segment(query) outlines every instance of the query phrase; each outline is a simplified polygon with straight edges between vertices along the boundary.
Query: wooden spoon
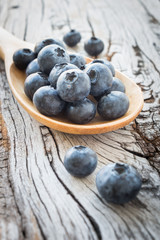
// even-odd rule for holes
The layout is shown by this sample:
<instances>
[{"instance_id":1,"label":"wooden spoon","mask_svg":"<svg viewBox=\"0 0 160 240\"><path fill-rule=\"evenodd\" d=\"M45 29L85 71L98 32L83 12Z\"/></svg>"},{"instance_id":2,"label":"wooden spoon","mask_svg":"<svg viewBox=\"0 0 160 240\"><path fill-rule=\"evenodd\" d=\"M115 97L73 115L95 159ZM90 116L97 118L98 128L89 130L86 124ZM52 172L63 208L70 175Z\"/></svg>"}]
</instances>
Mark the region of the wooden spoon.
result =
<instances>
[{"instance_id":1,"label":"wooden spoon","mask_svg":"<svg viewBox=\"0 0 160 240\"><path fill-rule=\"evenodd\" d=\"M87 124L83 125L78 124L74 124L70 122L64 117L48 117L43 115L37 110L33 104L24 93L24 82L26 77L25 72L18 70L13 63L12 57L14 52L18 49L23 48L27 48L34 49L34 44L30 43L20 40L2 28L0 28L0 57L4 60L5 64L5 68L8 81L13 94L22 107L34 118L41 123L47 126L60 131L73 134L97 134L112 131L123 127L128 124L136 118L142 109L143 105L143 96L141 91L134 81L130 79L126 76L118 71L116 71L116 75L124 84L126 88L126 93L129 98L130 104L128 112L122 117L113 121L105 121L97 114L94 120ZM88 63L92 60L86 57L86 62Z\"/></svg>"}]
</instances>

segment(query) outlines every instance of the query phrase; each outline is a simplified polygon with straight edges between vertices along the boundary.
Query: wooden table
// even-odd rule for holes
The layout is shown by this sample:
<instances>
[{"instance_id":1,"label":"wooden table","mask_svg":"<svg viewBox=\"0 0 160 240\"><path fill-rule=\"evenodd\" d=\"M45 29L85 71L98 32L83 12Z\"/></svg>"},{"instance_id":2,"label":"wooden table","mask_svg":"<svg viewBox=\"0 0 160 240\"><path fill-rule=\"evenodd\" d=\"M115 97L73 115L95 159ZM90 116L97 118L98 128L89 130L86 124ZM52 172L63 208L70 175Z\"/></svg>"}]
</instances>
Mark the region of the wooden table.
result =
<instances>
[{"instance_id":1,"label":"wooden table","mask_svg":"<svg viewBox=\"0 0 160 240\"><path fill-rule=\"evenodd\" d=\"M122 0L77 1L73 0L60 1L50 0L4 0L0 0L0 25L20 38L34 43L45 37L61 38L69 30L67 18L68 15L72 26L82 33L82 40L78 47L68 50L79 52L86 55L83 48L84 41L91 36L91 29L87 21L88 14L96 35L105 42L105 49L100 57L111 60L115 67L136 81L143 91L145 103L143 110L134 122L122 129L101 135L83 136L71 135L59 132L44 126L31 118L15 100L9 88L4 69L4 64L0 60L0 190L0 239L15 240L21 239L80 240L84 239L123 240L160 239L160 110L160 2L156 0L136 0L132 1ZM133 201L123 206L116 206L105 202L99 195L95 185L95 175L104 166L111 162L123 162L133 165L141 174L143 178L143 186L137 198ZM63 158L68 148L78 144L88 146L95 150L99 160L97 170L87 178L81 180L71 177L66 171L63 165Z\"/></svg>"}]
</instances>

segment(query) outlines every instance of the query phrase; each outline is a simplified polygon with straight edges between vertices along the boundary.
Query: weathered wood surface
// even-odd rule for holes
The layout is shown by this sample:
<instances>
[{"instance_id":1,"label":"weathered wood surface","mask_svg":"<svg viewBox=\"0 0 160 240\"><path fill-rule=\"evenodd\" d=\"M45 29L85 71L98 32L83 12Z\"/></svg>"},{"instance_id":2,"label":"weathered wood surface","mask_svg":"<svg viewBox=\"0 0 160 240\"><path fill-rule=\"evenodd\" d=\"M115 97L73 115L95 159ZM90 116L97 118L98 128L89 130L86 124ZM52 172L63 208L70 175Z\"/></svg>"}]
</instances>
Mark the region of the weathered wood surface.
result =
<instances>
[{"instance_id":1,"label":"weathered wood surface","mask_svg":"<svg viewBox=\"0 0 160 240\"><path fill-rule=\"evenodd\" d=\"M91 22L97 36L104 40L106 48L101 56L112 61L116 68L133 78L142 89L144 94L145 104L143 110L137 119L125 128L109 133L91 136L76 136L58 132L41 125L29 116L14 99L8 85L2 60L0 64L0 185L0 239L14 240L23 239L65 239L74 240L88 239L121 240L135 239L141 240L160 239L160 123L160 10L160 0L136 0L132 1L124 0L75 1L71 0L62 1L46 0L21 0L0 0L0 25L20 38L34 43L42 38L50 36L61 38L68 29L67 14L71 20L72 28L78 29L82 34L83 38L80 44L73 50L84 53L83 46L84 40L90 37L91 31L87 21L87 13L89 14ZM128 163L136 167L143 177L143 186L136 200L124 206L117 206L105 203L99 196L95 184L95 178L97 171L107 163L119 161ZM65 170L63 166L63 158L67 149L78 144L88 146L94 149L98 154L99 162L96 171L90 176L82 180L71 177Z\"/></svg>"}]
</instances>

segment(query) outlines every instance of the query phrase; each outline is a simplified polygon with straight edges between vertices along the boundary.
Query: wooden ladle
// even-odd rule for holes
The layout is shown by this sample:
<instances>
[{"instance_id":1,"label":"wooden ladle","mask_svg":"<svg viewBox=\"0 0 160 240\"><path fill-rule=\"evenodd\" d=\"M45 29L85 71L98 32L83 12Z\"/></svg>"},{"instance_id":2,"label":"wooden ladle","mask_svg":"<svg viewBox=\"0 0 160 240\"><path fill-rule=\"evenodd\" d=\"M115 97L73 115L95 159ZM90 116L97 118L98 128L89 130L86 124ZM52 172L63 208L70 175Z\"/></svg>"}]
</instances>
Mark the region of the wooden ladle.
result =
<instances>
[{"instance_id":1,"label":"wooden ladle","mask_svg":"<svg viewBox=\"0 0 160 240\"><path fill-rule=\"evenodd\" d=\"M18 49L23 48L27 48L34 49L34 44L23 41L17 38L2 28L0 28L0 57L4 60L6 73L9 85L11 89L13 94L22 107L34 118L41 123L51 128L64 132L74 134L98 134L115 130L123 127L128 124L136 118L142 109L143 105L143 96L141 91L134 81L130 79L126 76L118 71L116 71L116 75L124 84L126 88L126 93L129 98L130 104L128 111L124 116L120 118L113 121L105 121L97 114L94 120L87 124L83 125L78 124L74 124L70 122L64 117L48 117L43 115L37 110L33 104L24 93L24 82L26 77L25 72L18 70L15 66L12 59L13 53ZM88 63L92 60L86 57L86 62Z\"/></svg>"}]
</instances>

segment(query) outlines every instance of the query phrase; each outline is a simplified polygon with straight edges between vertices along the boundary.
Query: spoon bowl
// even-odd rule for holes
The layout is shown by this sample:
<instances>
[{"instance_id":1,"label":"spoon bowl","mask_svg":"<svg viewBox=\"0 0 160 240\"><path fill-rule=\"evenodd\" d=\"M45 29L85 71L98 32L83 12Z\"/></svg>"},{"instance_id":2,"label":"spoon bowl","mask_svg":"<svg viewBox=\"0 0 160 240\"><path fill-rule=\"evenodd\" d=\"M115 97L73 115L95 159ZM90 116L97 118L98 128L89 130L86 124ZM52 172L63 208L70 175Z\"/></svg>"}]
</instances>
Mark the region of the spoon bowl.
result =
<instances>
[{"instance_id":1,"label":"spoon bowl","mask_svg":"<svg viewBox=\"0 0 160 240\"><path fill-rule=\"evenodd\" d=\"M12 35L2 28L0 28L0 57L4 60L5 64L5 68L8 81L10 87L14 96L21 106L34 118L41 123L49 127L59 131L74 134L98 134L107 132L115 130L123 127L128 124L136 118L142 109L144 101L143 100L143 95L140 89L133 80L130 79L126 76L118 71L116 71L116 77L120 79L124 83L126 90L126 94L129 98L130 105L128 110L126 114L120 118L112 121L106 121L101 118L97 113L96 116L90 123L82 125L72 123L63 116L49 117L42 115L24 93L24 83L26 76L25 72L17 69L14 64L12 59L13 53L17 50L21 48L29 48L33 50L34 46L33 44L20 40ZM86 62L89 63L92 59L86 57Z\"/></svg>"}]
</instances>

